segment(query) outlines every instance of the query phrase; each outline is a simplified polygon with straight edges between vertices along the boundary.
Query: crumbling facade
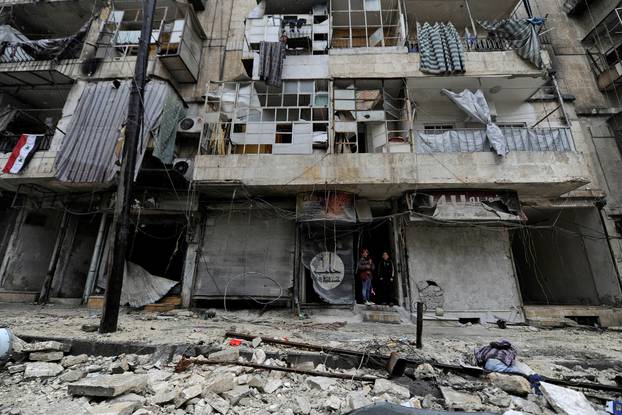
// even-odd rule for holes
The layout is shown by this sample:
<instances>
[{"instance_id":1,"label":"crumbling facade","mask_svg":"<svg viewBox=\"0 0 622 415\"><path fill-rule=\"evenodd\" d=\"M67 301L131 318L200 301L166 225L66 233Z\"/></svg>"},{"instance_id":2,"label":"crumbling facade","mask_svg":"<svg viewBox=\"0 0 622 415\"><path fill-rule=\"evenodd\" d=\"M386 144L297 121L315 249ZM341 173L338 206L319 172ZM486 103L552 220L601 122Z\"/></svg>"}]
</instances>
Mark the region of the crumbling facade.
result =
<instances>
[{"instance_id":1,"label":"crumbling facade","mask_svg":"<svg viewBox=\"0 0 622 415\"><path fill-rule=\"evenodd\" d=\"M606 326L620 320L622 251L619 225L620 153L615 144L615 61L589 43L598 32L575 7L548 0L482 2L397 0L265 1L232 0L228 2L158 2L150 52L149 76L130 240L131 284L148 303L168 293L180 296L183 306L228 302L308 308L353 307L360 299L361 281L355 276L359 252L366 247L377 264L385 251L394 263L395 277L373 287L406 312L414 312L415 302L424 301L427 318L488 321L576 315L593 317ZM3 108L0 165L12 167L0 177L2 218L0 285L4 299L30 300L36 296L86 301L102 292L109 267L113 195L141 18L139 1L101 2L72 2L16 2L3 10L3 46L0 68ZM611 66L593 75L590 57L596 54ZM28 142L23 165L11 160L10 153ZM616 10L600 5L597 13L612 20ZM55 13L71 13L71 19L47 19ZM46 41L55 47L44 53Z\"/></svg>"}]
</instances>

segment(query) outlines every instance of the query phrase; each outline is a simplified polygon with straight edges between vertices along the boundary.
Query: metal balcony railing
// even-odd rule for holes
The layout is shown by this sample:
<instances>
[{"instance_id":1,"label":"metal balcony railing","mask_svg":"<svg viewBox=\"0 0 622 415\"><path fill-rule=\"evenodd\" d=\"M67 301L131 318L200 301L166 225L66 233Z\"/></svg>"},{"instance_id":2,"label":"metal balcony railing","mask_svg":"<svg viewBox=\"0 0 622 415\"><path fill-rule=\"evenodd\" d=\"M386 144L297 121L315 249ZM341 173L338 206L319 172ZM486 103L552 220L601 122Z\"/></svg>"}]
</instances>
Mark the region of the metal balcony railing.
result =
<instances>
[{"instance_id":1,"label":"metal balcony railing","mask_svg":"<svg viewBox=\"0 0 622 415\"><path fill-rule=\"evenodd\" d=\"M20 137L20 135L12 134L0 134L0 153L8 153L12 152ZM37 145L36 151L44 151L49 150L52 141L53 135L51 134L46 134L38 140Z\"/></svg>"}]
</instances>

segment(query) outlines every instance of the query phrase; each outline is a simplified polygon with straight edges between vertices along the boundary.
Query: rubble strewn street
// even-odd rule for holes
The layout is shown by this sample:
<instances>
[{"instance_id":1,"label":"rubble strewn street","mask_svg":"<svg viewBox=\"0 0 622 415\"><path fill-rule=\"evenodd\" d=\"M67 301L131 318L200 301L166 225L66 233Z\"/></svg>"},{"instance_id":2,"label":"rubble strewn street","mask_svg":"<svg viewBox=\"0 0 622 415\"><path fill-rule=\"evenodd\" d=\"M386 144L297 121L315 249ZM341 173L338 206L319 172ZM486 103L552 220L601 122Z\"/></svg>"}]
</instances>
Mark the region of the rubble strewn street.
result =
<instances>
[{"instance_id":1,"label":"rubble strewn street","mask_svg":"<svg viewBox=\"0 0 622 415\"><path fill-rule=\"evenodd\" d=\"M0 324L12 328L15 334L29 342L16 341L14 357L0 372L0 414L113 414L118 415L181 414L345 414L373 403L390 402L404 407L509 414L576 414L603 413L606 401L619 398L614 392L574 389L542 383L543 395L537 396L527 380L521 377L497 373L476 377L433 367L434 362L452 364L467 363L474 348L496 338L509 338L519 350L519 359L541 375L558 379L591 382L614 386L622 364L620 333L614 330L598 331L588 328L541 329L530 326L509 326L505 331L495 326L470 325L446 327L430 323L425 326L424 347L419 350L414 347L415 327L409 323L398 326L359 322L345 311L340 316L343 320L320 315L297 321L285 310L262 313L250 311L205 313L182 310L158 314L141 312L123 313L120 320L121 331L108 335L82 331L81 326L97 323L98 313L90 310L53 306L0 305L1 315ZM404 376L388 379L388 373L381 367L328 354L303 351L261 340L263 336L381 354L397 351L402 355L431 362L407 369ZM78 353L71 349L92 343L93 350L108 350L105 344L116 344L118 352L105 355ZM253 340L232 341L224 335L229 330L258 334ZM254 365L321 373L311 375L243 366ZM369 376L373 382L334 378L333 376ZM150 353L124 351L127 345L142 345ZM191 364L175 366L186 357ZM57 341L33 341L33 336Z\"/></svg>"}]
</instances>

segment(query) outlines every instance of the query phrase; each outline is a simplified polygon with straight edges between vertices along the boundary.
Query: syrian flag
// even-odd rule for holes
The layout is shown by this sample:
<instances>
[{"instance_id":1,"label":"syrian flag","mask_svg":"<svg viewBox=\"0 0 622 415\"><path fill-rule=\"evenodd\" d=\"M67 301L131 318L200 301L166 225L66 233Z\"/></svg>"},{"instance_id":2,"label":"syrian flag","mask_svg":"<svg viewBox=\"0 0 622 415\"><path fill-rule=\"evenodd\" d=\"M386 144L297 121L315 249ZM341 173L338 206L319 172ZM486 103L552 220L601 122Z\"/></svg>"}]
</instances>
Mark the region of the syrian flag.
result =
<instances>
[{"instance_id":1,"label":"syrian flag","mask_svg":"<svg viewBox=\"0 0 622 415\"><path fill-rule=\"evenodd\" d=\"M16 174L20 172L22 168L26 165L36 150L37 144L37 138L42 135L22 134L12 151L5 166L2 171L5 173L9 173Z\"/></svg>"}]
</instances>

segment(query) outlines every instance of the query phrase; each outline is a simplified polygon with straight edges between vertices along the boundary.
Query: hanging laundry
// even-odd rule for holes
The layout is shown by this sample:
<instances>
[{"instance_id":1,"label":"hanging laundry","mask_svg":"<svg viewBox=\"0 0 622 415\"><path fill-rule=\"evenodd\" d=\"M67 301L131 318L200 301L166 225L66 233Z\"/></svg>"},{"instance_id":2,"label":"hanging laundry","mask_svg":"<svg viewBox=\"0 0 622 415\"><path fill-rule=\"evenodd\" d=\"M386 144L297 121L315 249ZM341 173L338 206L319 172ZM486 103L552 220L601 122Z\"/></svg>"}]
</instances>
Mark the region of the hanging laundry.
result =
<instances>
[{"instance_id":1,"label":"hanging laundry","mask_svg":"<svg viewBox=\"0 0 622 415\"><path fill-rule=\"evenodd\" d=\"M260 79L265 81L267 85L278 87L281 87L282 83L282 77L283 63L286 51L285 46L282 42L261 42L260 45L259 70L259 75Z\"/></svg>"},{"instance_id":2,"label":"hanging laundry","mask_svg":"<svg viewBox=\"0 0 622 415\"><path fill-rule=\"evenodd\" d=\"M26 164L27 165L35 152L38 144L38 138L44 135L22 134L19 139L7 161L6 165L3 169L4 173L18 174Z\"/></svg>"},{"instance_id":3,"label":"hanging laundry","mask_svg":"<svg viewBox=\"0 0 622 415\"><path fill-rule=\"evenodd\" d=\"M537 17L529 19L507 19L496 21L478 21L479 25L491 33L502 39L506 40L510 43L510 47L515 50L520 57L531 62L539 69L543 68L543 63L540 51L541 47L538 33L536 28L544 23L544 19Z\"/></svg>"},{"instance_id":4,"label":"hanging laundry","mask_svg":"<svg viewBox=\"0 0 622 415\"><path fill-rule=\"evenodd\" d=\"M422 25L417 22L417 35L419 43L420 61L420 71L435 74L442 74L461 73L465 72L465 57L464 50L460 36L454 26L450 23L445 24L436 22L433 26L426 22Z\"/></svg>"}]
</instances>

